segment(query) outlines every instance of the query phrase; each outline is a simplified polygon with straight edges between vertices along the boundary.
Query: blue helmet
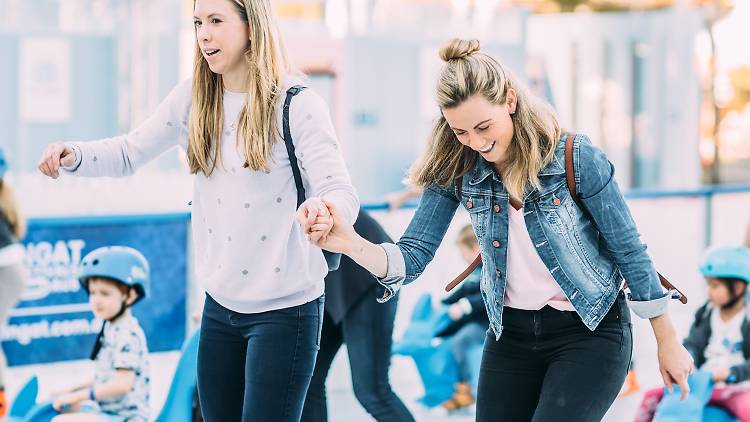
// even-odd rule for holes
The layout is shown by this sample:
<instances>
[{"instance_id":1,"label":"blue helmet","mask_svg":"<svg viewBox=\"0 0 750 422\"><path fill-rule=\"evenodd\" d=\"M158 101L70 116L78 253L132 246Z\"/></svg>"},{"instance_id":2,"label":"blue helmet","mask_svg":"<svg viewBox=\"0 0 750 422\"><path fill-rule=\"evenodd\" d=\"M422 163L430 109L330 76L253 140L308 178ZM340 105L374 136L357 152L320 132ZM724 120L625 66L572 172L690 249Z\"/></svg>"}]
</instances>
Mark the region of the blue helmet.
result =
<instances>
[{"instance_id":1,"label":"blue helmet","mask_svg":"<svg viewBox=\"0 0 750 422\"><path fill-rule=\"evenodd\" d=\"M149 294L150 287L149 266L148 262L140 252L130 247L118 246L108 246L95 249L83 258L79 267L78 279L84 289L88 291L88 280L93 277L100 277L109 279L135 289L137 294L134 304L141 300Z\"/></svg>"},{"instance_id":2,"label":"blue helmet","mask_svg":"<svg viewBox=\"0 0 750 422\"><path fill-rule=\"evenodd\" d=\"M736 247L721 247L711 250L706 254L700 269L704 277L721 278L731 278L743 280L750 285L750 248L740 246Z\"/></svg>"},{"instance_id":3,"label":"blue helmet","mask_svg":"<svg viewBox=\"0 0 750 422\"><path fill-rule=\"evenodd\" d=\"M4 177L5 174L8 168L6 157L2 147L0 147L0 178Z\"/></svg>"}]
</instances>

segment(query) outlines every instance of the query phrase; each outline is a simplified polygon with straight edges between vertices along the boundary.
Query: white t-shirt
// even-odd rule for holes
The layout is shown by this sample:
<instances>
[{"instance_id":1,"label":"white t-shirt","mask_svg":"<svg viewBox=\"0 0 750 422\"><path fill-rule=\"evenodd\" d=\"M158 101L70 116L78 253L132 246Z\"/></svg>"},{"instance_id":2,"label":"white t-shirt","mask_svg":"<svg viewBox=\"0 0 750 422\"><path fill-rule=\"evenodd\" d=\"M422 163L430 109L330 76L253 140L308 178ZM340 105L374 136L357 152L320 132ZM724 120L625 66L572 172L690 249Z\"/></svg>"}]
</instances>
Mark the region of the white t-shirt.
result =
<instances>
[{"instance_id":1,"label":"white t-shirt","mask_svg":"<svg viewBox=\"0 0 750 422\"><path fill-rule=\"evenodd\" d=\"M97 400L101 410L109 414L121 416L127 421L147 422L149 415L149 397L150 373L146 338L136 318L126 314L113 323L107 323L105 327L102 347L97 355L94 385L95 389L110 381L116 374L118 369L123 369L133 371L135 377L130 391L125 395L111 398Z\"/></svg>"},{"instance_id":2,"label":"white t-shirt","mask_svg":"<svg viewBox=\"0 0 750 422\"><path fill-rule=\"evenodd\" d=\"M237 119L248 94L225 91L220 163L208 178L200 172L195 175L192 208L192 229L197 280L219 304L236 312L254 313L300 305L323 295L327 266L321 250L309 241L295 218L297 193L284 141L280 135L272 153L271 169L268 173L244 168L244 148L237 143ZM92 142L71 143L80 153L71 173L82 176L128 176L140 166L176 145L187 149L188 118L191 102L192 80L179 83L147 120L128 134ZM293 98L290 108L290 127L307 197L320 196L333 202L346 221L353 223L359 211L359 202L337 142L327 105L311 89L306 89ZM282 129L282 109L286 88L300 82L290 79L278 100L278 129Z\"/></svg>"},{"instance_id":3,"label":"white t-shirt","mask_svg":"<svg viewBox=\"0 0 750 422\"><path fill-rule=\"evenodd\" d=\"M745 363L745 359L743 355L743 339L741 328L743 322L746 316L746 312L740 312L728 321L722 321L718 308L711 311L711 336L707 347L704 354L706 360L701 369L711 372L721 368L729 368L733 366Z\"/></svg>"},{"instance_id":4,"label":"white t-shirt","mask_svg":"<svg viewBox=\"0 0 750 422\"><path fill-rule=\"evenodd\" d=\"M547 305L562 311L574 311L575 309L569 301L539 256L528 233L524 218L523 208L517 210L509 205L507 268L507 280L504 305L513 308L527 310L538 310Z\"/></svg>"}]
</instances>

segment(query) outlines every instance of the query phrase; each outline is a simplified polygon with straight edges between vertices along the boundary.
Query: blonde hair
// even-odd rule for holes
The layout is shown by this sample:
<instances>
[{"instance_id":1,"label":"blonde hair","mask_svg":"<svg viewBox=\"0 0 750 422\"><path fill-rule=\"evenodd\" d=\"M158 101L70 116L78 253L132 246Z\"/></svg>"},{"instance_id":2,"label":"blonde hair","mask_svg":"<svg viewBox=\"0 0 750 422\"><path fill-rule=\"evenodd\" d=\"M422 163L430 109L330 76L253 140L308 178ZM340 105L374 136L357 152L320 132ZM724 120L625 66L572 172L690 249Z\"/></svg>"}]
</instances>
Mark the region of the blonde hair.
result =
<instances>
[{"instance_id":1,"label":"blonde hair","mask_svg":"<svg viewBox=\"0 0 750 422\"><path fill-rule=\"evenodd\" d=\"M14 193L10 186L0 178L0 211L7 221L11 229L11 232L19 239L23 238L26 230L25 221L21 215Z\"/></svg>"},{"instance_id":2,"label":"blonde hair","mask_svg":"<svg viewBox=\"0 0 750 422\"><path fill-rule=\"evenodd\" d=\"M457 244L462 245L470 249L473 249L479 246L478 240L474 232L472 224L468 224L463 226L458 235L456 241Z\"/></svg>"},{"instance_id":3,"label":"blonde hair","mask_svg":"<svg viewBox=\"0 0 750 422\"><path fill-rule=\"evenodd\" d=\"M440 58L445 61L437 85L437 102L441 109L456 107L464 101L476 94L480 94L489 102L495 104L505 104L509 90L513 89L516 95L516 108L511 117L513 124L513 136L507 151L507 158L503 161L500 175L507 190L514 197L522 200L527 186L540 187L538 174L552 159L561 131L557 118L551 108L543 101L532 94L516 80L512 73L492 57L480 51L479 40L452 39L440 49ZM456 178L465 174L473 168L478 158L477 152L459 142L442 114L435 122L425 154L410 170L409 182L422 187L432 184L448 187Z\"/></svg>"},{"instance_id":4,"label":"blonde hair","mask_svg":"<svg viewBox=\"0 0 750 422\"><path fill-rule=\"evenodd\" d=\"M248 23L250 45L243 56L249 68L247 79L249 87L248 98L238 117L237 138L244 140L245 166L255 170L267 170L274 146L278 139L277 102L283 81L289 70L283 45L269 0L233 0L242 20ZM191 173L201 172L207 176L211 174L220 160L220 150L218 143L221 138L223 122L223 82L221 76L212 72L202 55L200 47L196 42L193 76L192 103L188 124L189 138L187 156Z\"/></svg>"}]
</instances>

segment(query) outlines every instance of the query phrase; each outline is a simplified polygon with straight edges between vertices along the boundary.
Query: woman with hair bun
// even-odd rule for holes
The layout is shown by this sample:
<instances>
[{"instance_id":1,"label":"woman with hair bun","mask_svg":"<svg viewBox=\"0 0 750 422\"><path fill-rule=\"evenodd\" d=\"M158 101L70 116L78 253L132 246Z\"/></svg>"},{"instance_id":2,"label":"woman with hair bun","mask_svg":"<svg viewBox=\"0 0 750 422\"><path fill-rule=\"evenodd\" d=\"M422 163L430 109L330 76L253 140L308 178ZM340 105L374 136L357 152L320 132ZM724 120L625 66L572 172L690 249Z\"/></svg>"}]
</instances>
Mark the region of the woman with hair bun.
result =
<instances>
[{"instance_id":1,"label":"woman with hair bun","mask_svg":"<svg viewBox=\"0 0 750 422\"><path fill-rule=\"evenodd\" d=\"M481 421L600 421L616 398L626 376L632 352L631 308L638 317L650 319L658 346L658 358L664 383L670 389L678 383L684 396L690 391L686 381L694 362L677 337L666 310L673 292L664 291L615 179L613 164L584 134L564 134L551 107L529 93L505 66L481 51L479 41L453 39L439 51L444 64L435 90L441 114L434 124L431 139L423 158L411 170L410 183L425 190L407 231L397 243L371 244L356 233L333 204L327 204L335 222L332 230L317 243L325 249L346 254L375 275L387 291L380 301L390 300L401 287L417 278L434 256L459 205L468 211L481 248L482 272L481 289L490 322L484 348L479 379L476 420ZM576 199L566 185L566 148L572 146ZM625 278L629 289L627 298L622 286Z\"/></svg>"}]
</instances>

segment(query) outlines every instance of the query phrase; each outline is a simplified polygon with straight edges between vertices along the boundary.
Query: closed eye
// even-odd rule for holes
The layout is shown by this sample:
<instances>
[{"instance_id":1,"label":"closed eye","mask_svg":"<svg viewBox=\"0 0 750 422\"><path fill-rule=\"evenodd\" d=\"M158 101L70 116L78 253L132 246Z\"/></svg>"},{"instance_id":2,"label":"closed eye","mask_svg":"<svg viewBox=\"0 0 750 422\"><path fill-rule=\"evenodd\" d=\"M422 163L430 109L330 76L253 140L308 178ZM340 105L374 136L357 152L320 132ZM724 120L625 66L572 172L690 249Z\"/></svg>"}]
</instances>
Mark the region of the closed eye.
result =
<instances>
[{"instance_id":1,"label":"closed eye","mask_svg":"<svg viewBox=\"0 0 750 422\"><path fill-rule=\"evenodd\" d=\"M212 24L217 24L222 22L223 21L217 18L213 18L208 21ZM198 20L194 20L194 26L198 27L202 25L202 22Z\"/></svg>"}]
</instances>

